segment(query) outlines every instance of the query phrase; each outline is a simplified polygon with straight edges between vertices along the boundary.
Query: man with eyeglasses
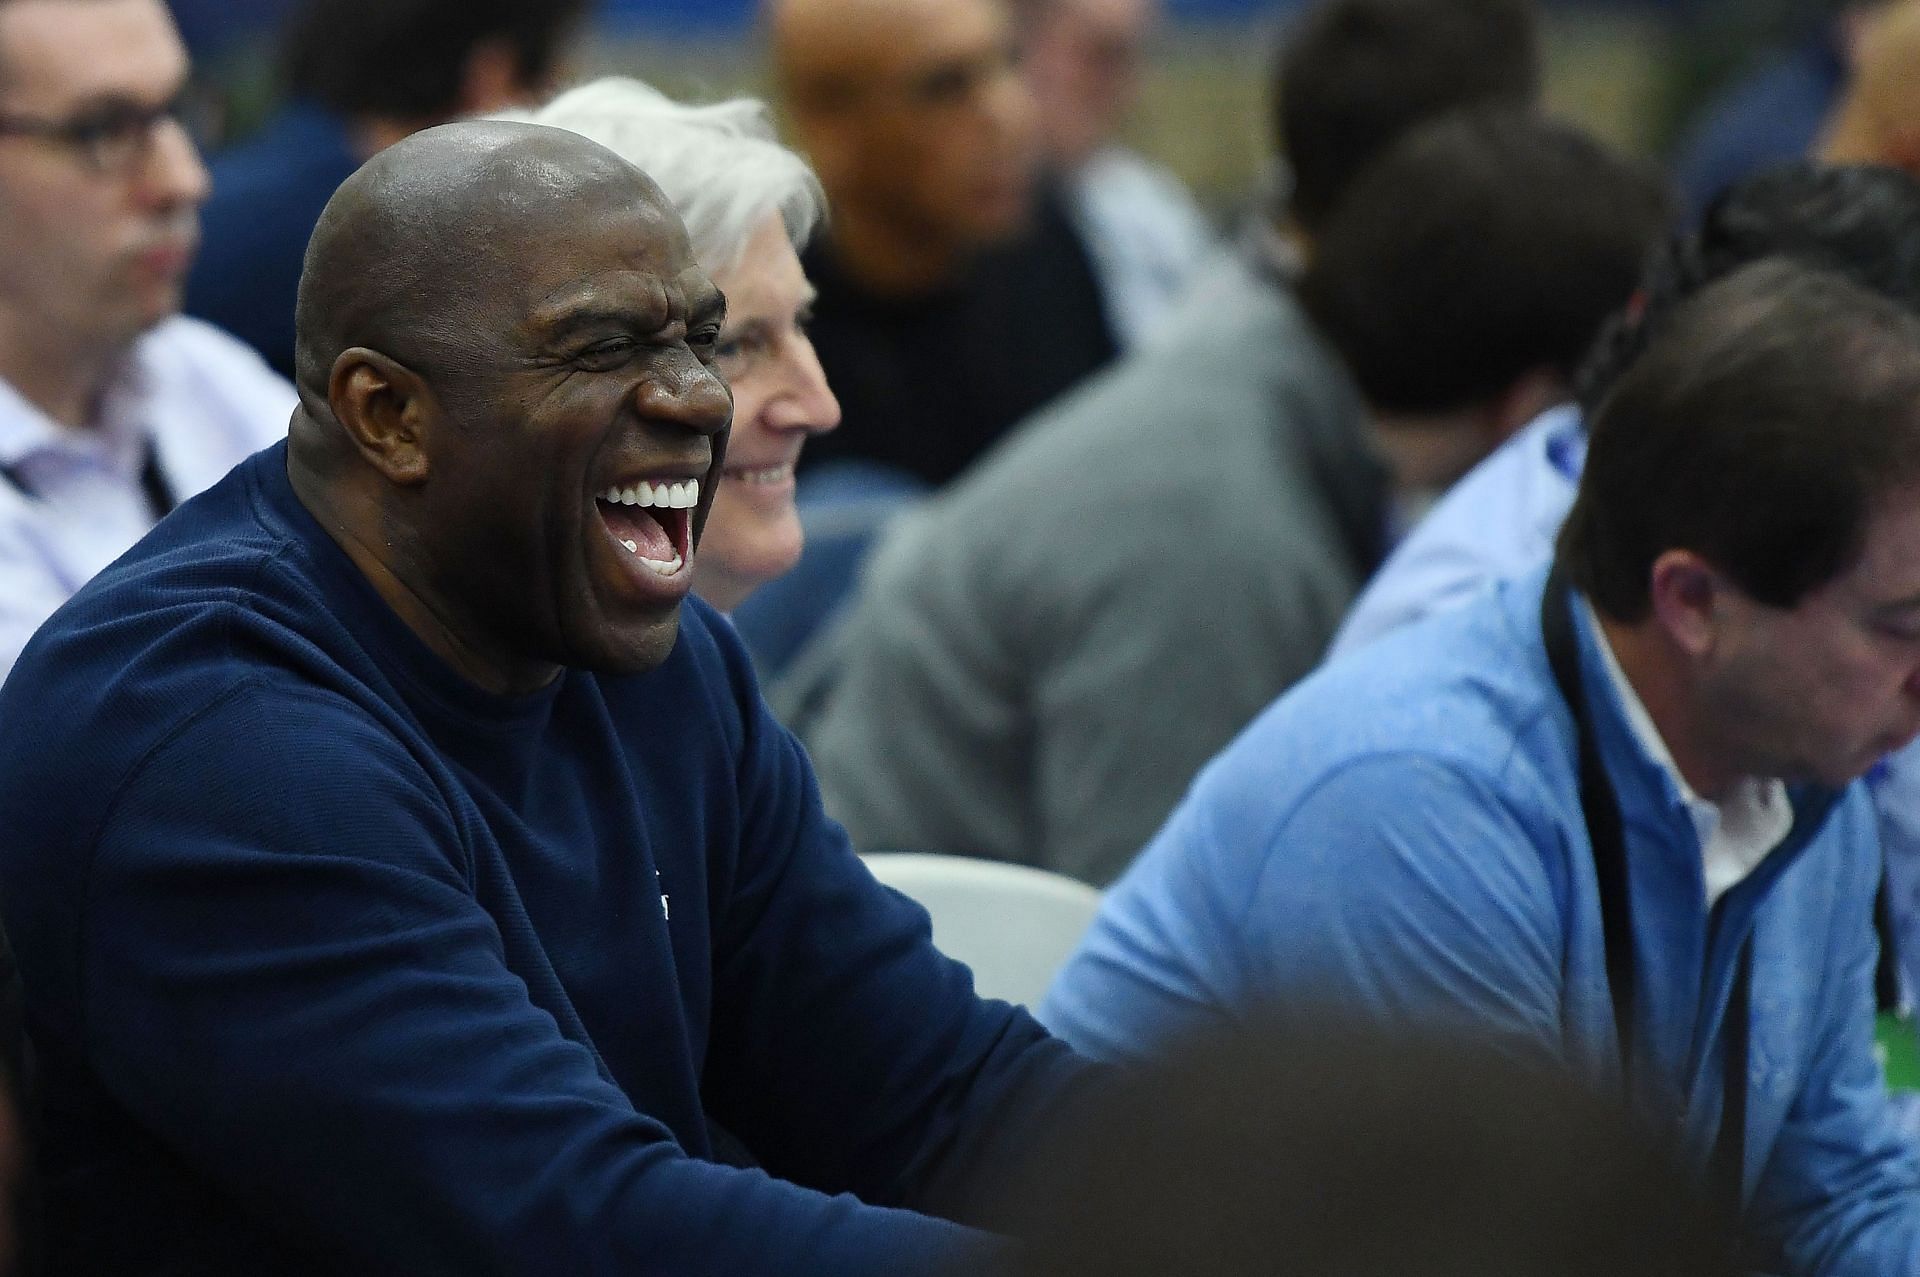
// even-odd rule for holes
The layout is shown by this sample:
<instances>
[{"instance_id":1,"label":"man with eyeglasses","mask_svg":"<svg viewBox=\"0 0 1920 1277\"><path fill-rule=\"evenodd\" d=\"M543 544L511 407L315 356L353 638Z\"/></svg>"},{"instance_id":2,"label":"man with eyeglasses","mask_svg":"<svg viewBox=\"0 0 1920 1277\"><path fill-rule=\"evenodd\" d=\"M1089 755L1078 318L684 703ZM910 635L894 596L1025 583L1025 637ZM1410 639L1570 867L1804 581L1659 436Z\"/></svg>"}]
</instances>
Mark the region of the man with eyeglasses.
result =
<instances>
[{"instance_id":1,"label":"man with eyeglasses","mask_svg":"<svg viewBox=\"0 0 1920 1277\"><path fill-rule=\"evenodd\" d=\"M295 394L250 351L214 327L178 315L182 282L199 240L197 209L207 193L207 175L176 110L188 71L186 55L162 0L0 0L0 374L0 677L5 675L36 628L84 582L124 551L180 500L210 485L241 459L284 435Z\"/></svg>"}]
</instances>

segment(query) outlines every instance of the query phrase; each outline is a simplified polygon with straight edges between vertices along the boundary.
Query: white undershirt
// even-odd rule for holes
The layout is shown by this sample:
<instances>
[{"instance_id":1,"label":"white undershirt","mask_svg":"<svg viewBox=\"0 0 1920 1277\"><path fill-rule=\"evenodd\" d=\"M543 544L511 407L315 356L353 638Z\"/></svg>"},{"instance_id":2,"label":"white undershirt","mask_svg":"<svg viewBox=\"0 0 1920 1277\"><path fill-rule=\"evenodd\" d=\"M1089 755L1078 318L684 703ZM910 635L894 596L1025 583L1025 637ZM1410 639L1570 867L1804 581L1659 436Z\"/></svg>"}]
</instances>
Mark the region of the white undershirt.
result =
<instances>
[{"instance_id":1,"label":"white undershirt","mask_svg":"<svg viewBox=\"0 0 1920 1277\"><path fill-rule=\"evenodd\" d=\"M1749 874L1787 837L1793 825L1793 811L1782 781L1745 776L1735 783L1724 801L1716 803L1698 795L1680 773L1657 728L1615 657L1598 618L1587 599L1580 600L1595 633L1608 675L1625 708L1628 722L1641 747L1670 777L1694 825L1701 849L1706 900L1708 908Z\"/></svg>"}]
</instances>

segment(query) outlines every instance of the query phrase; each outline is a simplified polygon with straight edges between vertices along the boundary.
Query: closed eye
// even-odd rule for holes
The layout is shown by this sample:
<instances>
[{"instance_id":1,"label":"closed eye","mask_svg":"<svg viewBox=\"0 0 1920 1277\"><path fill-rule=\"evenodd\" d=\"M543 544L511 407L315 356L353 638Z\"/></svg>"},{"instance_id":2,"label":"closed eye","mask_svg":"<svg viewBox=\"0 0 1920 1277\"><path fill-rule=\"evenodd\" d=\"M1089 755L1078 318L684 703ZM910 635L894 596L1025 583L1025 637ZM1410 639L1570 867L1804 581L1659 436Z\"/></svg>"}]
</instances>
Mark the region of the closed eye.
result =
<instances>
[{"instance_id":1,"label":"closed eye","mask_svg":"<svg viewBox=\"0 0 1920 1277\"><path fill-rule=\"evenodd\" d=\"M581 350L577 357L580 362L596 370L606 370L620 366L631 354L637 345L631 337L620 336L598 341Z\"/></svg>"}]
</instances>

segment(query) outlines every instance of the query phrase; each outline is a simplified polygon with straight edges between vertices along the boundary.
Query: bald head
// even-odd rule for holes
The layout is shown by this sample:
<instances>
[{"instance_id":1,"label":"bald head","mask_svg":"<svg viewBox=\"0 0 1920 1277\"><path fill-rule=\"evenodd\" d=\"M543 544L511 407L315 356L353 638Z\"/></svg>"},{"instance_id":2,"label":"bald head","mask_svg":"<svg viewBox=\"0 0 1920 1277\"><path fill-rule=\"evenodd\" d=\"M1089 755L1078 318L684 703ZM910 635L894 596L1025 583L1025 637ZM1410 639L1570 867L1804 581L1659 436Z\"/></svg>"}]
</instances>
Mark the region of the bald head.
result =
<instances>
[{"instance_id":1,"label":"bald head","mask_svg":"<svg viewBox=\"0 0 1920 1277\"><path fill-rule=\"evenodd\" d=\"M1890 4L1866 18L1859 38L1855 65L1844 96L1831 115L1819 158L1834 164L1865 163L1887 165L1920 175L1920 77L1913 70L1920 62L1920 3Z\"/></svg>"},{"instance_id":2,"label":"bald head","mask_svg":"<svg viewBox=\"0 0 1920 1277\"><path fill-rule=\"evenodd\" d=\"M774 67L783 94L796 114L807 114L871 83L902 50L901 39L910 39L917 19L937 11L946 0L767 0L766 15L771 38Z\"/></svg>"},{"instance_id":3,"label":"bald head","mask_svg":"<svg viewBox=\"0 0 1920 1277\"><path fill-rule=\"evenodd\" d=\"M1014 71L1012 23L1002 0L766 0L777 81L803 149L814 163L834 209L837 238L862 237L933 247L936 254L960 254L1003 239L1018 229L1026 214L1034 161L1032 101Z\"/></svg>"},{"instance_id":4,"label":"bald head","mask_svg":"<svg viewBox=\"0 0 1920 1277\"><path fill-rule=\"evenodd\" d=\"M352 347L368 347L409 365L436 369L457 363L464 336L479 313L498 306L523 306L528 267L539 254L585 222L616 210L648 214L684 245L684 232L665 197L645 175L610 151L570 131L522 123L472 120L424 130L382 151L345 181L323 211L307 250L297 304L297 382L309 410L326 402L330 373L340 353Z\"/></svg>"}]
</instances>

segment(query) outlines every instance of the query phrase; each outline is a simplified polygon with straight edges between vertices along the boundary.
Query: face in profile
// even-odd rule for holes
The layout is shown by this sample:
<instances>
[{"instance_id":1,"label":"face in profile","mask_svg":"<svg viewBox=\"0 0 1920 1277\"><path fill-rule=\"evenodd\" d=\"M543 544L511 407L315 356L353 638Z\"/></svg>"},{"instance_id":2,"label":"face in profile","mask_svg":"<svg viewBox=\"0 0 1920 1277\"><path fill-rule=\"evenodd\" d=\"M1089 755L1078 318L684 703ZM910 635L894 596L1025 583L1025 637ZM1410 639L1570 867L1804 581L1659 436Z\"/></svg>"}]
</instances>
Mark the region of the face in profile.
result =
<instances>
[{"instance_id":1,"label":"face in profile","mask_svg":"<svg viewBox=\"0 0 1920 1277\"><path fill-rule=\"evenodd\" d=\"M509 659L618 672L641 672L664 661L676 637L680 605L691 586L701 524L712 501L731 408L728 391L712 367L726 307L721 293L694 263L683 228L655 187L633 172L633 184L569 197L565 225L526 244L505 295L475 303L458 361L425 372L437 410L419 519L438 593Z\"/></svg>"},{"instance_id":2,"label":"face in profile","mask_svg":"<svg viewBox=\"0 0 1920 1277\"><path fill-rule=\"evenodd\" d=\"M766 216L736 263L714 275L728 301L727 318L716 352L716 366L733 390L734 414L725 467L701 545L697 584L701 596L721 609L735 608L752 590L791 569L802 551L802 530L794 501L796 464L807 436L834 428L841 414L804 328L814 294L777 213Z\"/></svg>"},{"instance_id":3,"label":"face in profile","mask_svg":"<svg viewBox=\"0 0 1920 1277\"><path fill-rule=\"evenodd\" d=\"M0 113L18 124L0 137L0 303L56 334L114 342L128 340L176 310L198 237L197 209L208 192L208 177L185 130L169 109L185 85L189 64L161 0L13 0L0 6Z\"/></svg>"},{"instance_id":4,"label":"face in profile","mask_svg":"<svg viewBox=\"0 0 1920 1277\"><path fill-rule=\"evenodd\" d=\"M1868 524L1864 551L1855 565L1784 610L1760 604L1730 585L1716 593L1722 603L1715 641L1706 658L1702 685L1725 750L1747 774L1816 781L1834 788L1851 782L1920 733L1920 487L1909 487L1886 498Z\"/></svg>"}]
</instances>

